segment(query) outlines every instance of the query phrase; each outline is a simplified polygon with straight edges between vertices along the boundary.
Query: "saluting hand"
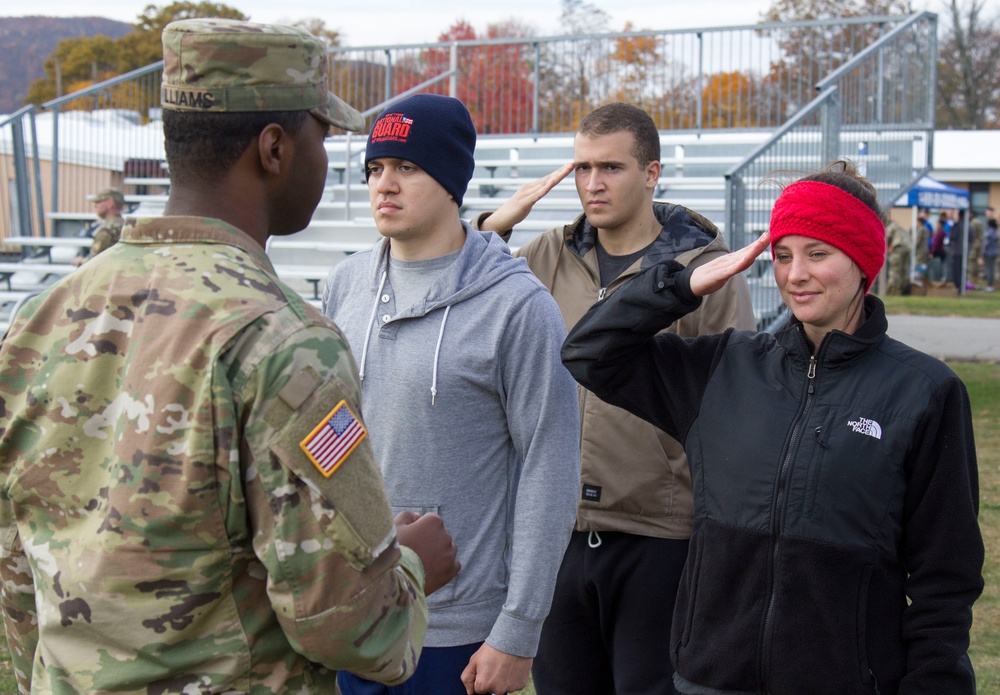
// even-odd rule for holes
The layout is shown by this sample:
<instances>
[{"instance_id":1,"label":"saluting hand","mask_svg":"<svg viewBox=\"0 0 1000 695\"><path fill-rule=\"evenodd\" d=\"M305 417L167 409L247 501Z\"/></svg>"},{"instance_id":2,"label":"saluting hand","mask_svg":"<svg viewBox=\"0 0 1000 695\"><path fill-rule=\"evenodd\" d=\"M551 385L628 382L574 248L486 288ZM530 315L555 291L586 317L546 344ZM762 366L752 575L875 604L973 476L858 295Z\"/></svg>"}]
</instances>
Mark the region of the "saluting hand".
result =
<instances>
[{"instance_id":1,"label":"saluting hand","mask_svg":"<svg viewBox=\"0 0 1000 695\"><path fill-rule=\"evenodd\" d=\"M568 163L553 172L534 181L522 185L515 194L481 223L480 227L481 231L492 231L498 233L503 233L514 228L517 224L524 220L531 211L534 204L548 193L552 188L566 177L573 169L573 163Z\"/></svg>"},{"instance_id":2,"label":"saluting hand","mask_svg":"<svg viewBox=\"0 0 1000 695\"><path fill-rule=\"evenodd\" d=\"M701 297L714 292L722 288L728 279L747 269L764 250L768 248L770 240L769 232L764 232L758 239L742 249L718 257L709 262L694 269L690 277L690 289L695 296Z\"/></svg>"}]
</instances>

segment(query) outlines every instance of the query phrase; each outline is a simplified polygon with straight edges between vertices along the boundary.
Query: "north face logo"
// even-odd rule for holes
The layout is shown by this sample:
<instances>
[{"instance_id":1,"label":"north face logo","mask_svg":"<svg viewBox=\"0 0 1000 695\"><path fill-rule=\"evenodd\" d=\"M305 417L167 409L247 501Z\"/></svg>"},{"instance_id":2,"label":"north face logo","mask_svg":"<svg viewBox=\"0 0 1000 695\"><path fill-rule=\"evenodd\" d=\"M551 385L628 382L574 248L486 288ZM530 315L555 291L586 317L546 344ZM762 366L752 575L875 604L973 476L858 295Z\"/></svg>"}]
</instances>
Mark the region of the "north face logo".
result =
<instances>
[{"instance_id":1,"label":"north face logo","mask_svg":"<svg viewBox=\"0 0 1000 695\"><path fill-rule=\"evenodd\" d=\"M876 421L865 418L857 418L859 419L847 423L855 432L867 435L877 439L881 439L882 433L882 428Z\"/></svg>"}]
</instances>

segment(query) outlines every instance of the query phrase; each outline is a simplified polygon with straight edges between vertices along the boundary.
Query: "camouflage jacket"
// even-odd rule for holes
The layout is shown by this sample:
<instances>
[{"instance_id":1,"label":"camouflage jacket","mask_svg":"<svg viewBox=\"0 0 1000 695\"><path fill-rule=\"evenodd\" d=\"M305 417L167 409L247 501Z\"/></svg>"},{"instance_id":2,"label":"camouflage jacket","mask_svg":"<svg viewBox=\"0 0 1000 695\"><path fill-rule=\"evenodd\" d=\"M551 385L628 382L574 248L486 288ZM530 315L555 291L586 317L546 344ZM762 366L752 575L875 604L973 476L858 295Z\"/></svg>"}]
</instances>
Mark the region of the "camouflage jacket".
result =
<instances>
[{"instance_id":1,"label":"camouflage jacket","mask_svg":"<svg viewBox=\"0 0 1000 695\"><path fill-rule=\"evenodd\" d=\"M892 251L898 248L904 248L909 250L911 246L911 236L910 231L895 221L890 221L886 226L886 242L888 251Z\"/></svg>"},{"instance_id":2,"label":"camouflage jacket","mask_svg":"<svg viewBox=\"0 0 1000 695\"><path fill-rule=\"evenodd\" d=\"M396 683L411 675L427 630L422 568L415 554L398 546L383 483L361 422L356 367L340 331L277 279L265 254L249 236L215 219L172 217L127 222L121 242L23 307L0 348L0 530L3 615L20 686L33 692L266 693L334 692L335 669L347 668L370 679ZM314 444L328 430L343 450L319 451Z\"/></svg>"},{"instance_id":3,"label":"camouflage jacket","mask_svg":"<svg viewBox=\"0 0 1000 695\"><path fill-rule=\"evenodd\" d=\"M109 248L119 241L124 223L123 217L114 215L105 219L101 225L94 234L92 244L87 259L90 260Z\"/></svg>"}]
</instances>

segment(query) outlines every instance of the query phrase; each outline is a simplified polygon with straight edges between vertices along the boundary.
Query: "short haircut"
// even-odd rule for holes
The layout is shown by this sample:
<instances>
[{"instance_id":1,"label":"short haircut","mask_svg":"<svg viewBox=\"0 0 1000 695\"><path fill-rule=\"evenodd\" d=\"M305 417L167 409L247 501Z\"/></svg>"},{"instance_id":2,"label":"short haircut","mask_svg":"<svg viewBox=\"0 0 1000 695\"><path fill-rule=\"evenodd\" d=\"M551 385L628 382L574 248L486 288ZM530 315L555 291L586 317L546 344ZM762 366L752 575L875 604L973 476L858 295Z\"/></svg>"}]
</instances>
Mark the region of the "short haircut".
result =
<instances>
[{"instance_id":1,"label":"short haircut","mask_svg":"<svg viewBox=\"0 0 1000 695\"><path fill-rule=\"evenodd\" d=\"M581 120L577 132L589 138L621 132L627 132L633 135L632 154L641 166L645 167L649 163L653 161L659 162L661 157L659 133L653 120L645 111L631 104L620 102L614 102L599 107L588 114Z\"/></svg>"},{"instance_id":2,"label":"short haircut","mask_svg":"<svg viewBox=\"0 0 1000 695\"><path fill-rule=\"evenodd\" d=\"M309 116L308 111L248 112L189 112L164 109L162 113L166 156L172 181L177 182L214 180L227 173L251 143L268 124L275 123L291 134L297 133Z\"/></svg>"}]
</instances>

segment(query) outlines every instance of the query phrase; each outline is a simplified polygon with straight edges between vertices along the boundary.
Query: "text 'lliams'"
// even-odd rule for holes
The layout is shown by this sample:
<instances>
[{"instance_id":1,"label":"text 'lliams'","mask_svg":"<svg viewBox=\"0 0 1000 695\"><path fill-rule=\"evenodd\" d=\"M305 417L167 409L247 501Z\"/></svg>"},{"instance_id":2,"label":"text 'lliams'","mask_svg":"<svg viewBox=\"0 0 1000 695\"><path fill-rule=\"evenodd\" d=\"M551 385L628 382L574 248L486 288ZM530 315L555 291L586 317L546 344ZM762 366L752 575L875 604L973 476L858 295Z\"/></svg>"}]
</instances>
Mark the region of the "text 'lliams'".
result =
<instances>
[{"instance_id":1,"label":"text 'lliams'","mask_svg":"<svg viewBox=\"0 0 1000 695\"><path fill-rule=\"evenodd\" d=\"M170 104L174 106L184 106L192 108L209 109L215 106L215 96L210 92L205 92L164 87L162 93L161 99L163 103Z\"/></svg>"}]
</instances>

